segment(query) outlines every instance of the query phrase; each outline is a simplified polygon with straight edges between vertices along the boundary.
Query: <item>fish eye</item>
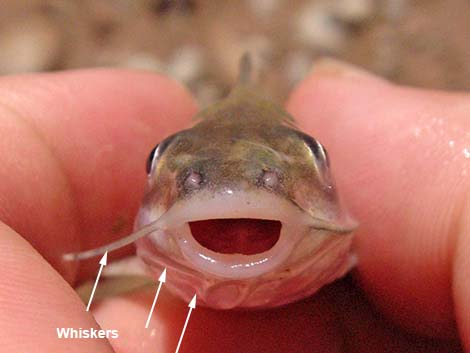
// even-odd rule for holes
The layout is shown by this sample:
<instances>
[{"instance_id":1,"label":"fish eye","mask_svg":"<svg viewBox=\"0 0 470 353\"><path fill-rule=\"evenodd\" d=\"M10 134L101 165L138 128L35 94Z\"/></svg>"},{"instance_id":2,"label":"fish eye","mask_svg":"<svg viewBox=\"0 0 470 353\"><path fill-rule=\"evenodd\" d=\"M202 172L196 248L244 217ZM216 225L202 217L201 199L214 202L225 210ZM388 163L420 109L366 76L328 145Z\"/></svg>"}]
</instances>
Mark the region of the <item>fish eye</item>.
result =
<instances>
[{"instance_id":1,"label":"fish eye","mask_svg":"<svg viewBox=\"0 0 470 353\"><path fill-rule=\"evenodd\" d=\"M150 152L146 162L146 171L149 176L153 170L156 163L160 157L168 147L176 136L177 135L172 135L164 140L160 143L155 146Z\"/></svg>"},{"instance_id":2,"label":"fish eye","mask_svg":"<svg viewBox=\"0 0 470 353\"><path fill-rule=\"evenodd\" d=\"M149 175L152 170L153 162L156 154L157 154L159 146L159 144L157 144L151 151L147 159L146 164L146 171Z\"/></svg>"},{"instance_id":3,"label":"fish eye","mask_svg":"<svg viewBox=\"0 0 470 353\"><path fill-rule=\"evenodd\" d=\"M329 165L329 159L328 154L326 150L319 141L318 141L314 138L304 133L300 132L298 132L299 137L301 138L312 153L316 160L322 163L326 166L328 167Z\"/></svg>"}]
</instances>

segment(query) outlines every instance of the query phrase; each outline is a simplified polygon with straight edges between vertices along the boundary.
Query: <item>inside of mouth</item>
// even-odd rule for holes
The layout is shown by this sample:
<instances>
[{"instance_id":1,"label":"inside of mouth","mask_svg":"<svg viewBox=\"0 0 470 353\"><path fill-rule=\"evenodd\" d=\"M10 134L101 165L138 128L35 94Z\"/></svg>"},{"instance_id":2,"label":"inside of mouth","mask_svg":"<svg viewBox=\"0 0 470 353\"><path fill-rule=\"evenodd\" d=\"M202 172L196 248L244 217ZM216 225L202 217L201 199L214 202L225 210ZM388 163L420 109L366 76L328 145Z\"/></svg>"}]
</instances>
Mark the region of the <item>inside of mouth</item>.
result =
<instances>
[{"instance_id":1,"label":"inside of mouth","mask_svg":"<svg viewBox=\"0 0 470 353\"><path fill-rule=\"evenodd\" d=\"M279 239L282 225L280 221L274 220L239 218L229 218L227 219L212 219L189 222L189 226L193 237L199 244L208 249L218 253L227 254L240 254L249 255L258 254L267 251L273 247Z\"/></svg>"}]
</instances>

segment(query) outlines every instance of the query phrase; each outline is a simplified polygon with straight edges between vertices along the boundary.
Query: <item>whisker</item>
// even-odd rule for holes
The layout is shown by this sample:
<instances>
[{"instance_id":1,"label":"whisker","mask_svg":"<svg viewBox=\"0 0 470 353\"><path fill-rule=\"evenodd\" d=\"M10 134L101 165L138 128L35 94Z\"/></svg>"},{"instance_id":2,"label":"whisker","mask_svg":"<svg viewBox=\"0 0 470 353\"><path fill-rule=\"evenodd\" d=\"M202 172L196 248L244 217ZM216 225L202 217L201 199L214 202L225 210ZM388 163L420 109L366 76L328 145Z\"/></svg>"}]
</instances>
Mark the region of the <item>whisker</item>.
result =
<instances>
[{"instance_id":1,"label":"whisker","mask_svg":"<svg viewBox=\"0 0 470 353\"><path fill-rule=\"evenodd\" d=\"M152 222L135 232L127 236L116 241L97 248L92 249L80 252L68 253L63 255L63 259L66 261L82 260L98 256L103 254L108 251L109 252L116 250L130 244L143 237L157 230L161 229L160 221L161 217L156 220Z\"/></svg>"}]
</instances>

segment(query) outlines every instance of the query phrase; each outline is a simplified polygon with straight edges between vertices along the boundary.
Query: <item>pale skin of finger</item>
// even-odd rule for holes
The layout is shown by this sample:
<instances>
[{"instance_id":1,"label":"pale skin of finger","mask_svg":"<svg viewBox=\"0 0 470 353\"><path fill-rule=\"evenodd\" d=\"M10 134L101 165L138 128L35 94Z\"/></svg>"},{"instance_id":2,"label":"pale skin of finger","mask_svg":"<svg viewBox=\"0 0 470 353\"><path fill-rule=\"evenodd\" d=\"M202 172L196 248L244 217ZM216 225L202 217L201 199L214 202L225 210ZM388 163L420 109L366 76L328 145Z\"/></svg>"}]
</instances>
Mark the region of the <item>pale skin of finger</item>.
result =
<instances>
[{"instance_id":1,"label":"pale skin of finger","mask_svg":"<svg viewBox=\"0 0 470 353\"><path fill-rule=\"evenodd\" d=\"M196 106L184 89L168 79L147 73L110 70L88 70L77 72L7 77L0 79L0 128L2 135L0 142L0 160L2 164L0 171L0 218L28 240L71 283L77 278L92 275L96 272L96 260L84 261L79 264L62 262L61 257L65 252L91 248L121 237L132 231L133 218L138 208L145 184L145 160L152 147L167 135L182 128L196 110ZM118 251L111 256L118 256L124 252Z\"/></svg>"},{"instance_id":2,"label":"pale skin of finger","mask_svg":"<svg viewBox=\"0 0 470 353\"><path fill-rule=\"evenodd\" d=\"M433 336L456 337L455 320L457 316L462 339L468 345L470 334L468 329L470 293L468 289L469 273L463 266L465 256L461 255L456 262L456 253L467 254L470 250L464 244L469 235L467 226L469 214L463 212L470 190L470 160L464 150L470 146L470 95L455 94L398 87L372 77L331 72L326 74L314 74L301 85L289 101L289 109L299 120L302 127L319 138L329 151L338 186L352 212L361 222L355 245L359 260L357 272L360 282L372 299L383 312L404 327ZM464 310L455 315L454 309Z\"/></svg>"},{"instance_id":3,"label":"pale skin of finger","mask_svg":"<svg viewBox=\"0 0 470 353\"><path fill-rule=\"evenodd\" d=\"M57 328L79 327L100 329L91 315L85 311L85 307L65 280L19 235L0 221L0 249L1 257L0 275L1 281L0 290L0 346L2 351L14 353L35 352L39 351L53 353L114 352L106 339L81 339L69 340L57 338Z\"/></svg>"}]
</instances>

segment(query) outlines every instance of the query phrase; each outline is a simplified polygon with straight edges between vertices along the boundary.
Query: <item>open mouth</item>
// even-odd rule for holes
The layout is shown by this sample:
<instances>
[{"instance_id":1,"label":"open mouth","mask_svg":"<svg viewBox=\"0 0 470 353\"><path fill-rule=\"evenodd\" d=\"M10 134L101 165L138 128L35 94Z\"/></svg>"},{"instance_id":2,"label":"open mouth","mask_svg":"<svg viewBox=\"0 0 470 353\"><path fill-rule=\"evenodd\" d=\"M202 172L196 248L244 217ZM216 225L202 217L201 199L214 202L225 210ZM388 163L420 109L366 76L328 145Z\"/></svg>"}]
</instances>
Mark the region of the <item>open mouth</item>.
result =
<instances>
[{"instance_id":1,"label":"open mouth","mask_svg":"<svg viewBox=\"0 0 470 353\"><path fill-rule=\"evenodd\" d=\"M263 219L239 218L227 218L225 219L211 219L188 222L192 236L199 244L208 249L217 253L224 254L235 254L252 255L262 253L271 249L279 241L282 225L280 221Z\"/></svg>"},{"instance_id":2,"label":"open mouth","mask_svg":"<svg viewBox=\"0 0 470 353\"><path fill-rule=\"evenodd\" d=\"M254 278L268 273L285 264L300 239L310 232L310 217L291 202L267 191L262 190L236 191L228 190L215 193L209 192L197 193L172 205L161 219L162 230L154 232L150 237L160 251L171 255L180 254L179 262L190 268L208 274L228 279ZM176 245L179 250L174 250Z\"/></svg>"}]
</instances>

